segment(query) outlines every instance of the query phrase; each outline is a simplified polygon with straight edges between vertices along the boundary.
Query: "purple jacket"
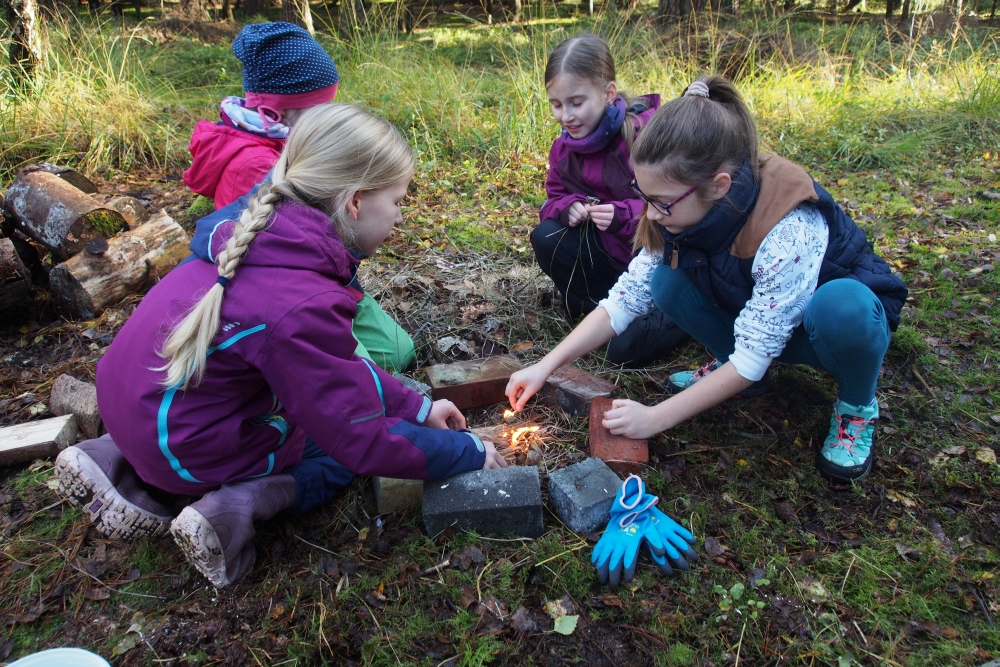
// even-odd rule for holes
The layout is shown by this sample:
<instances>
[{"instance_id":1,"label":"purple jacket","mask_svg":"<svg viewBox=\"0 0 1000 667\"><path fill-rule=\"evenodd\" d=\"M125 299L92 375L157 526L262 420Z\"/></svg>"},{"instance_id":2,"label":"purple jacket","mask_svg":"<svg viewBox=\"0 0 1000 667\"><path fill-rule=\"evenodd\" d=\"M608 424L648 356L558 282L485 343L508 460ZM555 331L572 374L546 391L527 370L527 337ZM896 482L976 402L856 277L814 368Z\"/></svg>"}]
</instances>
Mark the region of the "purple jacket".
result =
<instances>
[{"instance_id":1,"label":"purple jacket","mask_svg":"<svg viewBox=\"0 0 1000 667\"><path fill-rule=\"evenodd\" d=\"M300 461L307 435L332 457L353 472L414 479L437 479L482 467L486 458L482 443L470 434L421 426L430 411L431 401L408 389L372 363L353 354L357 344L351 333L359 295L346 286L357 267L323 212L289 201L278 206L269 226L258 234L224 293L219 332L210 350L203 382L185 391L160 386L164 373L152 369L166 363L157 353L170 328L217 279L216 266L196 260L178 266L148 293L97 365L98 401L108 432L144 481L168 492L199 495L225 483L278 472ZM212 243L218 249L232 233L232 223L218 228Z\"/></svg>"},{"instance_id":2,"label":"purple jacket","mask_svg":"<svg viewBox=\"0 0 1000 667\"><path fill-rule=\"evenodd\" d=\"M541 207L540 216L541 221L554 219L568 226L568 211L573 202L586 200L588 196L596 197L603 203L612 203L615 208L615 217L607 231L599 231L600 239L608 253L626 266L633 256L632 239L644 208L644 202L636 197L629 186L634 177L625 140L618 134L604 150L585 155L572 152L562 136L556 139L550 151L550 165L546 184L547 202ZM642 96L651 106L637 116L636 135L658 109L660 102L658 93Z\"/></svg>"}]
</instances>

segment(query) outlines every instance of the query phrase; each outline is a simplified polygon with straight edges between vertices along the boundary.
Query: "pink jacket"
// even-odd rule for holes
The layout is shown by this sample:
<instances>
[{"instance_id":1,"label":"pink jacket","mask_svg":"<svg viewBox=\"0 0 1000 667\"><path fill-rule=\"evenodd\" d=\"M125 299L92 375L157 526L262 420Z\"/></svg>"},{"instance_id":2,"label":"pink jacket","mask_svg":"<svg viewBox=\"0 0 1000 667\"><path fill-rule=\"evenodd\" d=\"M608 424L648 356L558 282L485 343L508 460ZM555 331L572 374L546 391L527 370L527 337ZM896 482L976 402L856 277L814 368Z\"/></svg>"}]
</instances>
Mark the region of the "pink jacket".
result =
<instances>
[{"instance_id":1,"label":"pink jacket","mask_svg":"<svg viewBox=\"0 0 1000 667\"><path fill-rule=\"evenodd\" d=\"M285 140L265 137L219 123L201 121L196 124L189 147L192 158L192 166L184 172L183 179L185 184L196 193L213 199L217 210L231 203L251 190L257 183L261 182L277 161L284 146Z\"/></svg>"}]
</instances>

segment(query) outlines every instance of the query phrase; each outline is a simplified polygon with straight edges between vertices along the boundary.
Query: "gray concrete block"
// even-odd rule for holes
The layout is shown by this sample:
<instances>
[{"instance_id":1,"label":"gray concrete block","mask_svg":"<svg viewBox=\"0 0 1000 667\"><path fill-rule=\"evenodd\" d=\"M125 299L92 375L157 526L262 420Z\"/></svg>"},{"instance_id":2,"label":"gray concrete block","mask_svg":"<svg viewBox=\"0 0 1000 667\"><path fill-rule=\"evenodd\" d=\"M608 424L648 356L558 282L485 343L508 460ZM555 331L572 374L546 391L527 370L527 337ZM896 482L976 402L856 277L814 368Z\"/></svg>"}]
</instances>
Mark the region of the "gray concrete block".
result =
<instances>
[{"instance_id":1,"label":"gray concrete block","mask_svg":"<svg viewBox=\"0 0 1000 667\"><path fill-rule=\"evenodd\" d=\"M379 514L383 514L400 511L408 508L420 505L422 499L424 482L420 480L400 479L375 476L372 480Z\"/></svg>"},{"instance_id":2,"label":"gray concrete block","mask_svg":"<svg viewBox=\"0 0 1000 667\"><path fill-rule=\"evenodd\" d=\"M550 473L548 486L550 506L556 515L574 532L585 534L603 530L610 520L610 510L616 494L620 488L622 481L600 458L589 458L584 461Z\"/></svg>"},{"instance_id":3,"label":"gray concrete block","mask_svg":"<svg viewBox=\"0 0 1000 667\"><path fill-rule=\"evenodd\" d=\"M58 416L70 414L74 415L80 431L89 439L97 438L101 431L101 417L98 407L96 387L92 384L80 381L68 375L61 375L54 383L51 391L49 404L51 413Z\"/></svg>"},{"instance_id":4,"label":"gray concrete block","mask_svg":"<svg viewBox=\"0 0 1000 667\"><path fill-rule=\"evenodd\" d=\"M506 468L468 472L443 480L424 482L423 515L428 534L435 535L450 525L460 530L474 530L480 534L501 535L511 534L534 538L544 534L544 521L538 468L534 466L513 466Z\"/></svg>"}]
</instances>

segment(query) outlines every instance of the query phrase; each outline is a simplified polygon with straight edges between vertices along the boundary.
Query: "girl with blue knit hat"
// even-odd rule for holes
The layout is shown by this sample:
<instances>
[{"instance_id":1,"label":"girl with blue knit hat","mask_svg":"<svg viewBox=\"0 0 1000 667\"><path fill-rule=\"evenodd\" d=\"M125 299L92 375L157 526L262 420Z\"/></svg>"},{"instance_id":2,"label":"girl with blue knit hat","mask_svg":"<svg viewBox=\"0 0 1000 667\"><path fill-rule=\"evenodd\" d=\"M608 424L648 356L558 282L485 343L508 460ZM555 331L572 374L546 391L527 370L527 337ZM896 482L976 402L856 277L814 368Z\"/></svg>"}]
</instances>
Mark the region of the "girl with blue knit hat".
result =
<instances>
[{"instance_id":1,"label":"girl with blue knit hat","mask_svg":"<svg viewBox=\"0 0 1000 667\"><path fill-rule=\"evenodd\" d=\"M189 148L192 155L192 165L184 174L184 182L192 191L214 200L216 209L220 209L248 193L271 169L277 161L295 119L303 110L334 100L340 76L334 62L317 41L298 25L281 22L248 25L243 28L232 44L233 53L243 64L243 85L245 97L227 96L220 104L220 122L201 121L195 127Z\"/></svg>"}]
</instances>

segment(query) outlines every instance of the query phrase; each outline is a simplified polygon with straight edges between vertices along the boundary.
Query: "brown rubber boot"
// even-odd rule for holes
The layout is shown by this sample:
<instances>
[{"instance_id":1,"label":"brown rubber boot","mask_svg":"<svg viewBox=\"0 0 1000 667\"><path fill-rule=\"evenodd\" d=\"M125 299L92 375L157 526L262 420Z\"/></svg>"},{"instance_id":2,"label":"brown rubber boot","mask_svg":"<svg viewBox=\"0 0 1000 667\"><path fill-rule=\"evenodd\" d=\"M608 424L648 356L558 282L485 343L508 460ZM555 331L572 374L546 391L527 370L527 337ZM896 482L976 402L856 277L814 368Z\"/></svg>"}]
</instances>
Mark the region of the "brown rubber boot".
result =
<instances>
[{"instance_id":1,"label":"brown rubber boot","mask_svg":"<svg viewBox=\"0 0 1000 667\"><path fill-rule=\"evenodd\" d=\"M215 586L220 588L239 581L248 573L255 559L253 540L255 534L254 521L269 519L294 503L296 495L296 481L290 474L278 474L224 485L184 509L171 524L170 529L175 541L192 564Z\"/></svg>"}]
</instances>

